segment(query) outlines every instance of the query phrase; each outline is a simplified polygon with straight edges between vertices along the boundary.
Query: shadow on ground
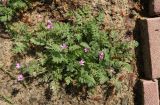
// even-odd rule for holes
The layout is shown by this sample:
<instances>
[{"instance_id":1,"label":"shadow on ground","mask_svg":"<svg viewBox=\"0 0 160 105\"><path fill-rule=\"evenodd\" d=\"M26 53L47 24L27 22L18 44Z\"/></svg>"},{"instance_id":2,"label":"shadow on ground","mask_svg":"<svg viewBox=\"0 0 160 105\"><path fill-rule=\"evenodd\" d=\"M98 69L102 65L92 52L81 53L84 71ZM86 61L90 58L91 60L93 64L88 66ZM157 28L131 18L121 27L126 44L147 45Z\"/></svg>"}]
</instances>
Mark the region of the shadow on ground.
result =
<instances>
[{"instance_id":1,"label":"shadow on ground","mask_svg":"<svg viewBox=\"0 0 160 105\"><path fill-rule=\"evenodd\" d=\"M139 45L135 50L136 59L136 63L138 75L138 78L135 85L134 86L134 90L135 98L134 96L135 105L143 105L143 98L142 94L143 96L142 86L140 82L140 79L145 78L144 74L143 70L144 72L144 66L143 57L142 46L141 33L140 29L141 29L140 25L141 27L140 23L140 19L137 19L136 22L134 30L133 34L134 32L134 38L137 42L138 40Z\"/></svg>"}]
</instances>

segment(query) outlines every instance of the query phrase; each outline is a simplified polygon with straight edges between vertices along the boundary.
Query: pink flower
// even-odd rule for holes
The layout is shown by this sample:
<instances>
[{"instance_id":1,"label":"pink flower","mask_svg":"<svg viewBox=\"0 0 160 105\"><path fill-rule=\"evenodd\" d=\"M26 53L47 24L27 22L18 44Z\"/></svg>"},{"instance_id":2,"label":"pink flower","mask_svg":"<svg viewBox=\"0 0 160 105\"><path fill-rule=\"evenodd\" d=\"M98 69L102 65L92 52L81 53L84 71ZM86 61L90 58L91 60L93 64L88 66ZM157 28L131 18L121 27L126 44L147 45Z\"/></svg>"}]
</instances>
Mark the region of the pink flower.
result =
<instances>
[{"instance_id":1,"label":"pink flower","mask_svg":"<svg viewBox=\"0 0 160 105\"><path fill-rule=\"evenodd\" d=\"M48 29L52 29L53 27L53 25L50 19L49 21L48 19L47 23L47 27Z\"/></svg>"},{"instance_id":2,"label":"pink flower","mask_svg":"<svg viewBox=\"0 0 160 105\"><path fill-rule=\"evenodd\" d=\"M19 80L17 81L21 81L25 79L24 78L22 74L19 74L17 79Z\"/></svg>"},{"instance_id":3,"label":"pink flower","mask_svg":"<svg viewBox=\"0 0 160 105\"><path fill-rule=\"evenodd\" d=\"M88 52L89 50L89 48L84 48L84 52Z\"/></svg>"},{"instance_id":4,"label":"pink flower","mask_svg":"<svg viewBox=\"0 0 160 105\"><path fill-rule=\"evenodd\" d=\"M84 65L85 62L82 58L79 62L80 65Z\"/></svg>"},{"instance_id":5,"label":"pink flower","mask_svg":"<svg viewBox=\"0 0 160 105\"><path fill-rule=\"evenodd\" d=\"M17 63L16 66L17 70L18 69L21 67L19 63Z\"/></svg>"},{"instance_id":6,"label":"pink flower","mask_svg":"<svg viewBox=\"0 0 160 105\"><path fill-rule=\"evenodd\" d=\"M63 49L65 49L69 47L67 45L63 43L60 47Z\"/></svg>"},{"instance_id":7,"label":"pink flower","mask_svg":"<svg viewBox=\"0 0 160 105\"><path fill-rule=\"evenodd\" d=\"M48 30L49 29L52 29L54 27L51 25L47 25Z\"/></svg>"},{"instance_id":8,"label":"pink flower","mask_svg":"<svg viewBox=\"0 0 160 105\"><path fill-rule=\"evenodd\" d=\"M103 60L104 58L104 52L100 51L102 52L99 52L99 60Z\"/></svg>"}]
</instances>

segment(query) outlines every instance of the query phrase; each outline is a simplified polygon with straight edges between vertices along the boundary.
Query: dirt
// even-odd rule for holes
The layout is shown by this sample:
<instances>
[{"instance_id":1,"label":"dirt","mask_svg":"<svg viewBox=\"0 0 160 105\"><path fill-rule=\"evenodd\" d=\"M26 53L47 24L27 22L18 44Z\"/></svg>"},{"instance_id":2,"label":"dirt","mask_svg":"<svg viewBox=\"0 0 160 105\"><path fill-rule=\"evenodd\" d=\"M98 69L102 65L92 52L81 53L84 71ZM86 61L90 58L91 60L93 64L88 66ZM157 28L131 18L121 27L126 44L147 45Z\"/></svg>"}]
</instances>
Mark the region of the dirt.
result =
<instances>
[{"instance_id":1,"label":"dirt","mask_svg":"<svg viewBox=\"0 0 160 105\"><path fill-rule=\"evenodd\" d=\"M122 86L117 93L112 87L108 88L101 86L97 86L92 94L89 94L86 98L82 95L78 95L70 94L72 92L67 92L65 88L63 87L58 90L50 89L48 83L42 83L38 82L38 79L33 79L30 83L26 85L16 80L18 74L18 70L13 69L14 63L13 55L11 51L12 45L12 40L4 38L0 38L0 64L3 65L3 70L0 71L0 105L10 105L11 102L15 105L135 105L134 99L134 95L133 88L136 81L137 76L136 67L132 73L121 73L120 78L121 76ZM57 5L58 11L62 10L61 12L57 12L57 8L54 12L54 16L52 17L56 20L63 21L64 19L62 15L68 10L72 7L76 8L80 5L85 4L89 4L93 6L97 10L103 9L105 12L105 28L109 30L112 29L119 30L119 34L124 36L127 40L133 40L133 32L135 25L136 20L139 16L137 12L139 11L139 4L134 3L130 0L85 0L79 1L75 0L74 2L67 3L67 1L63 2L56 0L55 5L54 2L52 6ZM35 8L39 9L33 9L32 14L29 15L30 17L35 14L40 13L37 11L45 11L41 7L38 7L39 3L35 3ZM22 18L23 21L31 23L32 26L34 20L26 19ZM133 61L133 66L135 66L135 61ZM51 16L49 13L47 18ZM41 13L45 15L45 12ZM4 70L8 71L7 72L3 71ZM15 77L15 79L10 77ZM27 15L29 14L26 12Z\"/></svg>"}]
</instances>

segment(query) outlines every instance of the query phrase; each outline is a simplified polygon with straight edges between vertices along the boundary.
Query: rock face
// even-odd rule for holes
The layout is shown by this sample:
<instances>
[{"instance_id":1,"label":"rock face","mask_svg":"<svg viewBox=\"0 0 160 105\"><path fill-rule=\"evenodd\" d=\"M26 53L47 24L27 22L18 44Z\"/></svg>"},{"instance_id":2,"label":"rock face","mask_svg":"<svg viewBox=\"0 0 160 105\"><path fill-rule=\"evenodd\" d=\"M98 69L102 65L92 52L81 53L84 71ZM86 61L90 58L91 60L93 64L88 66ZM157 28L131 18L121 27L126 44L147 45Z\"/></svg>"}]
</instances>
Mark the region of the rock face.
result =
<instances>
[{"instance_id":1,"label":"rock face","mask_svg":"<svg viewBox=\"0 0 160 105\"><path fill-rule=\"evenodd\" d=\"M149 0L149 15L152 16L156 15L160 15L160 0Z\"/></svg>"},{"instance_id":2,"label":"rock face","mask_svg":"<svg viewBox=\"0 0 160 105\"><path fill-rule=\"evenodd\" d=\"M142 94L143 98L142 96L143 101L142 99L143 103L142 101L143 104L141 105L159 105L159 95L158 86L158 82L156 79L155 81L149 80L151 81L147 80L141 80L142 90Z\"/></svg>"},{"instance_id":3,"label":"rock face","mask_svg":"<svg viewBox=\"0 0 160 105\"><path fill-rule=\"evenodd\" d=\"M160 26L159 28L160 22L160 17L156 18L149 18L142 20L141 21L141 27L140 25L141 31L142 45L141 45L143 49L142 48L143 52L144 68L144 70L145 78L150 79L160 78Z\"/></svg>"}]
</instances>

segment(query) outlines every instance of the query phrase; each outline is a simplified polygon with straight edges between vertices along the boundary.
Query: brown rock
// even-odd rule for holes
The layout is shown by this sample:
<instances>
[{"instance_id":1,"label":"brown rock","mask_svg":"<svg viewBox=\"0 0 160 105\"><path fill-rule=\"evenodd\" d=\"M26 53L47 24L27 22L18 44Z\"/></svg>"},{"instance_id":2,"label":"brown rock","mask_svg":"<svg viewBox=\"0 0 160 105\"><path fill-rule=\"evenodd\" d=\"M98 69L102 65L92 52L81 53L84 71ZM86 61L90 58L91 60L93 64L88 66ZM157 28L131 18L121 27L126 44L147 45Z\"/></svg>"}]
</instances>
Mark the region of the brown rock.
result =
<instances>
[{"instance_id":1,"label":"brown rock","mask_svg":"<svg viewBox=\"0 0 160 105\"><path fill-rule=\"evenodd\" d=\"M150 18L142 20L141 19L141 24L140 28L141 32L142 42L141 44L143 49L142 48L143 52L144 68L144 73L145 77L149 79L160 78L160 18Z\"/></svg>"},{"instance_id":2,"label":"brown rock","mask_svg":"<svg viewBox=\"0 0 160 105\"><path fill-rule=\"evenodd\" d=\"M159 15L160 13L160 0L149 0L149 14L150 16Z\"/></svg>"},{"instance_id":3,"label":"brown rock","mask_svg":"<svg viewBox=\"0 0 160 105\"><path fill-rule=\"evenodd\" d=\"M142 102L143 100L142 105L159 105L159 96L158 85L158 81L157 80L151 81L153 80L141 80L142 90L142 97L143 95L142 100L143 98Z\"/></svg>"}]
</instances>

